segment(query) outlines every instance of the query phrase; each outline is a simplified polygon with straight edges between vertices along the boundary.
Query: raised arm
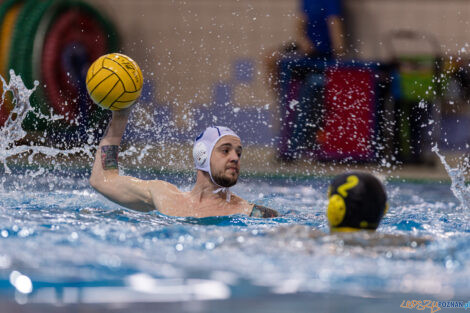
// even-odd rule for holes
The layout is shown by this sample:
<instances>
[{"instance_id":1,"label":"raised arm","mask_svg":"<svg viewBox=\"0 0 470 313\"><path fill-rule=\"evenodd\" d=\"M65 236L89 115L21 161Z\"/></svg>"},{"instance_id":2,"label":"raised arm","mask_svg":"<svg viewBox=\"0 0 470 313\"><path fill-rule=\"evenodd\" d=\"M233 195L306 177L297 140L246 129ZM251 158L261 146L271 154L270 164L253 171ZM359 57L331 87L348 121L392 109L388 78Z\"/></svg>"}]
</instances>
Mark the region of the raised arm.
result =
<instances>
[{"instance_id":1,"label":"raised arm","mask_svg":"<svg viewBox=\"0 0 470 313\"><path fill-rule=\"evenodd\" d=\"M125 130L130 112L130 108L119 111L113 111L113 116L107 131L101 141L97 150L91 175L89 181L92 187L110 200L128 208L140 211L149 211L155 209L155 206L152 194L152 190L158 187L159 181L146 181L127 176L120 176L118 170L118 155L119 147L123 134Z\"/></svg>"}]
</instances>

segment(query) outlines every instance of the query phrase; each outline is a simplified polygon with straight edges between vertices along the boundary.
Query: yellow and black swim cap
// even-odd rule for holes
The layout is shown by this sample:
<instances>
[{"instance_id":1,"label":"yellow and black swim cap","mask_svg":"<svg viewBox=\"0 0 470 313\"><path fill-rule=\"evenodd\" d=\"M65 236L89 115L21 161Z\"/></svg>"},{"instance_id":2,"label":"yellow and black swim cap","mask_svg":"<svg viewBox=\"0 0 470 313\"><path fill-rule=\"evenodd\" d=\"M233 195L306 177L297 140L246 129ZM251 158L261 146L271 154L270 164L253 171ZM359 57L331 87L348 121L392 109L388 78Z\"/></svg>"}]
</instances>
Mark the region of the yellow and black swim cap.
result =
<instances>
[{"instance_id":1,"label":"yellow and black swim cap","mask_svg":"<svg viewBox=\"0 0 470 313\"><path fill-rule=\"evenodd\" d=\"M351 231L361 229L375 230L379 225L381 219L386 212L387 208L387 196L383 184L374 176L368 173L360 172L349 172L336 176L331 183L328 190L328 197L329 201L327 211L327 216L330 226L330 231Z\"/></svg>"}]
</instances>

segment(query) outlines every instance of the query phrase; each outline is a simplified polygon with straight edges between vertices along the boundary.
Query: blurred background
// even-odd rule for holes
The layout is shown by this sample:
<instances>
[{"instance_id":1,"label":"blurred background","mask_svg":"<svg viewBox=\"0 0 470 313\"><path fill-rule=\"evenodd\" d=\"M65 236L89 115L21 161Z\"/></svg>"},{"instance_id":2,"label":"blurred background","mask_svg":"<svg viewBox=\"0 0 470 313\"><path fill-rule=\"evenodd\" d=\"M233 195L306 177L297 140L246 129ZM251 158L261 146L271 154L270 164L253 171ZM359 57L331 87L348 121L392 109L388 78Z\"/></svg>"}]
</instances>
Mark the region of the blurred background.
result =
<instances>
[{"instance_id":1,"label":"blurred background","mask_svg":"<svg viewBox=\"0 0 470 313\"><path fill-rule=\"evenodd\" d=\"M134 143L181 143L189 147L194 137L208 125L226 125L239 133L245 143L279 161L312 160L388 164L436 164L430 148L436 143L441 150L452 152L466 150L470 141L468 49L470 7L467 0L348 0L331 2L282 0L194 0L190 1L170 0L20 1L6 0L0 4L0 63L2 76L8 78L9 68L21 75L28 88L32 88L34 79L40 82L31 102L45 114L52 112L65 118L52 122L33 114L22 123L34 139L39 134L58 146L69 147L97 141L109 117L88 100L83 82L89 65L102 54L119 51L135 59L142 69L145 80L142 96L134 111L134 123L125 138ZM0 112L0 126L4 123L12 107L7 98ZM311 48L302 42L310 39ZM315 38L317 31L323 34Z\"/></svg>"},{"instance_id":2,"label":"blurred background","mask_svg":"<svg viewBox=\"0 0 470 313\"><path fill-rule=\"evenodd\" d=\"M469 174L470 115L469 0L32 0L0 0L0 75L6 79L0 110L0 182L0 312L98 312L99 308L120 312L147 312L152 307L167 312L268 312L314 311L328 311L391 312L415 299L468 301L470 268L468 209L470 205ZM120 173L144 179L161 179L175 184L183 191L189 191L195 179L192 155L192 142L208 125L228 125L243 139L242 176L234 191L251 202L281 211L280 219L264 220L236 216L201 219L171 218L155 212L145 214L122 209L92 190L88 180L95 147L105 130L111 114L91 102L86 90L86 74L92 62L111 51L125 53L140 65L145 80L142 95L134 106L120 152ZM325 213L329 175L355 169L366 170L383 179L389 196L390 210L384 218L377 237L321 236L329 227ZM22 86L13 73L19 74L26 87Z\"/></svg>"}]
</instances>

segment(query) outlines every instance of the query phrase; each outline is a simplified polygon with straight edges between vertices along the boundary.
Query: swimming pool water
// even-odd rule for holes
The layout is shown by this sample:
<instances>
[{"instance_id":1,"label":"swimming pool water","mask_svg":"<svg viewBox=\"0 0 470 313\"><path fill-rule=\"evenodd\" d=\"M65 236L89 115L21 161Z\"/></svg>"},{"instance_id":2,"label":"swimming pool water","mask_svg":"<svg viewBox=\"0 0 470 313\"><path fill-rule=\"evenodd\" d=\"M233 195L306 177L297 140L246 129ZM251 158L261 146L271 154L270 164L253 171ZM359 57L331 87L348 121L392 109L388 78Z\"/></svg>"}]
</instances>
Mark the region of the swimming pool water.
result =
<instances>
[{"instance_id":1,"label":"swimming pool water","mask_svg":"<svg viewBox=\"0 0 470 313\"><path fill-rule=\"evenodd\" d=\"M108 201L89 187L86 175L62 175L42 173L34 177L18 170L10 175L3 175L3 187L0 194L0 292L7 298L23 303L167 302L171 301L231 299L302 294L338 294L363 297L381 294L411 294L444 299L466 300L470 292L470 231L468 211L462 208L449 190L449 183L429 182L422 183L400 182L386 182L390 208L376 235L370 236L362 233L346 235L328 235L328 227L325 214L327 179L243 178L233 189L235 193L251 201L277 209L282 216L268 220L239 216L204 218L171 218L154 212L144 213L130 211ZM191 188L193 177L186 175L162 175L163 179L171 181L186 191ZM26 294L19 292L14 279L20 272L32 281L32 291ZM384 234L400 235L402 238L386 238ZM430 242L422 244L414 238L424 238ZM143 173L133 173L144 178L151 178Z\"/></svg>"}]
</instances>

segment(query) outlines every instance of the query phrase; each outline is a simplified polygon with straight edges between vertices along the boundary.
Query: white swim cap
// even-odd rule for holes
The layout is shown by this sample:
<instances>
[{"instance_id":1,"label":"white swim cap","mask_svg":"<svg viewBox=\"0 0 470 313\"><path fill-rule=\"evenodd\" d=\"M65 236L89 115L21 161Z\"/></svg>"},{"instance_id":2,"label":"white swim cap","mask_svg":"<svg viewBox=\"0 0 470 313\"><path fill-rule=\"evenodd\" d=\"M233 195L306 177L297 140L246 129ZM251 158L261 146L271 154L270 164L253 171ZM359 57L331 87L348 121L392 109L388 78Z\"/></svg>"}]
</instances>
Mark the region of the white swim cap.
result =
<instances>
[{"instance_id":1,"label":"white swim cap","mask_svg":"<svg viewBox=\"0 0 470 313\"><path fill-rule=\"evenodd\" d=\"M215 183L212 177L210 165L210 159L212 152L213 148L220 138L231 135L240 139L238 135L230 129L226 127L220 126L215 126L213 127L209 127L196 138L194 143L193 150L193 156L196 169L204 171L210 174L211 179L214 184L219 185Z\"/></svg>"}]
</instances>

